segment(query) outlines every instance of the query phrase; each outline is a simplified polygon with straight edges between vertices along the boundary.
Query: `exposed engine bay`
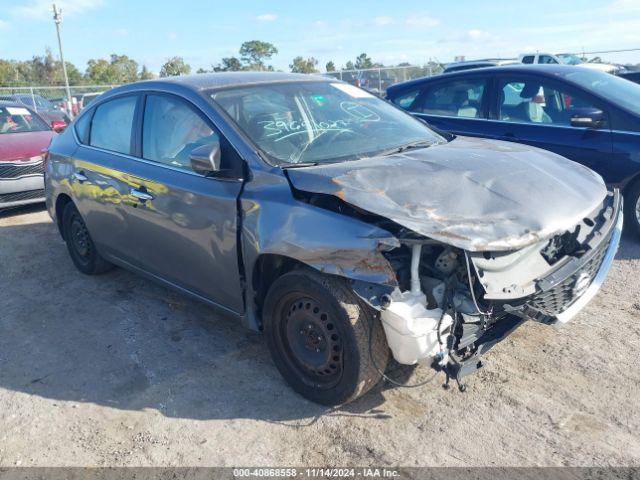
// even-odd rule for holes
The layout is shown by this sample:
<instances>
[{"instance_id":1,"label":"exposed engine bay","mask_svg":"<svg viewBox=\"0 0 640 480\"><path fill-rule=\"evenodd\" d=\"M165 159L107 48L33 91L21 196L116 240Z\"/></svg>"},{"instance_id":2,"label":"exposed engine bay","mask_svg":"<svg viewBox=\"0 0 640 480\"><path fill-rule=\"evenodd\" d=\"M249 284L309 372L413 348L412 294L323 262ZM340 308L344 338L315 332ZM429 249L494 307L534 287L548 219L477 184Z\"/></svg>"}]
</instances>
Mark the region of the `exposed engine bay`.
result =
<instances>
[{"instance_id":1,"label":"exposed engine bay","mask_svg":"<svg viewBox=\"0 0 640 480\"><path fill-rule=\"evenodd\" d=\"M613 235L620 226L621 216L615 217L614 212L619 210L619 195L609 194L602 205L571 230L515 252L470 252L429 239L410 239L402 241L402 246L385 254L397 273L398 287L380 300L381 319L390 349L398 363L413 364L428 359L436 369L441 369L457 380L481 367L478 357L527 319L548 323L566 322L569 318L562 314L588 292L588 288L597 281L597 274L605 262Z\"/></svg>"},{"instance_id":2,"label":"exposed engine bay","mask_svg":"<svg viewBox=\"0 0 640 480\"><path fill-rule=\"evenodd\" d=\"M466 252L459 249L434 242L422 243L412 242L388 255L392 263L398 266L399 287L382 299L380 316L390 349L398 362L404 364L414 364L425 359L429 360L435 368L444 370L453 377L458 379L482 366L479 362L472 364L470 360L480 355L485 350L479 342L493 325L511 315L502 309L496 309L494 304L479 303L478 296L482 297L482 291ZM508 320L510 331L521 323L522 319L515 317Z\"/></svg>"}]
</instances>

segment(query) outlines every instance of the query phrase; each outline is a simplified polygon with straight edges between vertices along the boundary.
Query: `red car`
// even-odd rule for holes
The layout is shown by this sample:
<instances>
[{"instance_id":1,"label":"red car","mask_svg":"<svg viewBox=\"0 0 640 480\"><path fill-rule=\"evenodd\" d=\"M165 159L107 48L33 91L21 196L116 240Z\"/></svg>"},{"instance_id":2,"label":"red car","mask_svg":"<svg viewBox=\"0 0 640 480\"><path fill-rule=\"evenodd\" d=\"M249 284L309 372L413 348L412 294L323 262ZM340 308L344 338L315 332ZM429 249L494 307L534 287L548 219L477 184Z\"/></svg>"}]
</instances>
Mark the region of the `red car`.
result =
<instances>
[{"instance_id":1,"label":"red car","mask_svg":"<svg viewBox=\"0 0 640 480\"><path fill-rule=\"evenodd\" d=\"M43 165L43 152L48 146L52 137L66 126L64 122L54 121L50 125L28 107L17 103L0 103L0 209L20 205L40 202L44 202Z\"/></svg>"}]
</instances>

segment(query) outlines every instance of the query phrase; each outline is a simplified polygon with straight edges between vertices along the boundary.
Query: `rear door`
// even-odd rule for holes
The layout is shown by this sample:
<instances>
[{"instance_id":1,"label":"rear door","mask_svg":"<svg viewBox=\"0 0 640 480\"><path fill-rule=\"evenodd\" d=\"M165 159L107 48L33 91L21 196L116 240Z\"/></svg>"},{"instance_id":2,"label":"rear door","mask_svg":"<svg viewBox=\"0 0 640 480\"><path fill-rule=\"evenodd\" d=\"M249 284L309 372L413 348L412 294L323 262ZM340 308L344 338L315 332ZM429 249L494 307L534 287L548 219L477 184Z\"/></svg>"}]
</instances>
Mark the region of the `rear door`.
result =
<instances>
[{"instance_id":1,"label":"rear door","mask_svg":"<svg viewBox=\"0 0 640 480\"><path fill-rule=\"evenodd\" d=\"M497 139L523 143L548 150L585 165L606 176L612 153L612 137L607 106L586 93L562 82L532 75L512 74L496 75L495 84L495 94L492 98L488 124L484 136ZM598 108L605 113L605 123L597 129L571 126L571 118L577 108Z\"/></svg>"},{"instance_id":2,"label":"rear door","mask_svg":"<svg viewBox=\"0 0 640 480\"><path fill-rule=\"evenodd\" d=\"M130 242L136 246L139 264L147 272L238 313L243 311L242 291L239 271L237 241L238 227L237 201L242 187L242 163L240 157L207 117L195 106L184 98L164 93L147 93L145 97L143 110L138 122L136 157L131 169L131 193L135 208L130 211ZM191 169L189 155L194 148L215 141L220 142L222 171L207 177Z\"/></svg>"},{"instance_id":3,"label":"rear door","mask_svg":"<svg viewBox=\"0 0 640 480\"><path fill-rule=\"evenodd\" d=\"M135 206L130 200L131 178L128 172L132 164L133 132L137 108L142 96L135 94L129 94L106 101L80 118L73 127L81 145L73 156L73 171L68 175L75 202L85 221L93 239L101 253L108 257L116 257L131 263L136 262L136 253L128 240L130 234L127 211Z\"/></svg>"},{"instance_id":4,"label":"rear door","mask_svg":"<svg viewBox=\"0 0 640 480\"><path fill-rule=\"evenodd\" d=\"M463 76L429 83L412 102L408 109L417 116L424 119L430 124L438 128L458 135L477 136L482 136L487 116L487 79L482 76Z\"/></svg>"}]
</instances>

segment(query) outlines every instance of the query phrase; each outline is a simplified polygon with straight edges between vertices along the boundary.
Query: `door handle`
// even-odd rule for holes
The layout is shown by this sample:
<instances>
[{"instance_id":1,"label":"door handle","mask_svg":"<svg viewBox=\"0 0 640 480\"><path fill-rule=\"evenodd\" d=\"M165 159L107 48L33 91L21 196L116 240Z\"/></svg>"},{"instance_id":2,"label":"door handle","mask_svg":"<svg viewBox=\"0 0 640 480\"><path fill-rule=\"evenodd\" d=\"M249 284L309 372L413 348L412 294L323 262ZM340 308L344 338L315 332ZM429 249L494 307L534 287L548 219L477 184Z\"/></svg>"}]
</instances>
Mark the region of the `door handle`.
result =
<instances>
[{"instance_id":1,"label":"door handle","mask_svg":"<svg viewBox=\"0 0 640 480\"><path fill-rule=\"evenodd\" d=\"M74 176L75 179L81 183L87 181L88 181L88 177L85 175L83 171L79 171L81 172L74 172L73 176Z\"/></svg>"},{"instance_id":2,"label":"door handle","mask_svg":"<svg viewBox=\"0 0 640 480\"><path fill-rule=\"evenodd\" d=\"M137 189L131 189L130 192L132 196L143 202L154 199L154 196L148 192Z\"/></svg>"}]
</instances>

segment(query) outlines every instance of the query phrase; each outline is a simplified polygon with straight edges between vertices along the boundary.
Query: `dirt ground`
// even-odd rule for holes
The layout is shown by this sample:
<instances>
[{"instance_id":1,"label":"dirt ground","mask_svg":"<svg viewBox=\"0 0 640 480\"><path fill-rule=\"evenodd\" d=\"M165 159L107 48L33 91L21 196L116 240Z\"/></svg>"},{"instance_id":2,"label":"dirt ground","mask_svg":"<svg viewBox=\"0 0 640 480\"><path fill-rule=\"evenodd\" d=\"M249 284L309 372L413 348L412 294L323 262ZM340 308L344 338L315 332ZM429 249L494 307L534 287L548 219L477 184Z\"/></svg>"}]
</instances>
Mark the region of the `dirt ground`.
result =
<instances>
[{"instance_id":1,"label":"dirt ground","mask_svg":"<svg viewBox=\"0 0 640 480\"><path fill-rule=\"evenodd\" d=\"M531 465L640 466L640 241L625 237L610 276L597 298L573 321L561 329L528 322L486 356L485 369L469 379L466 393L441 388L443 376L436 376L427 386L408 390L383 385L354 403L339 409L325 409L292 393L275 369L260 335L248 332L232 320L217 316L208 307L119 269L99 277L85 277L75 270L55 227L41 206L0 213L0 466L110 466L114 465L207 466L267 465L272 466L420 465L441 466L527 466ZM424 366L413 370L410 383L433 376Z\"/></svg>"}]
</instances>

